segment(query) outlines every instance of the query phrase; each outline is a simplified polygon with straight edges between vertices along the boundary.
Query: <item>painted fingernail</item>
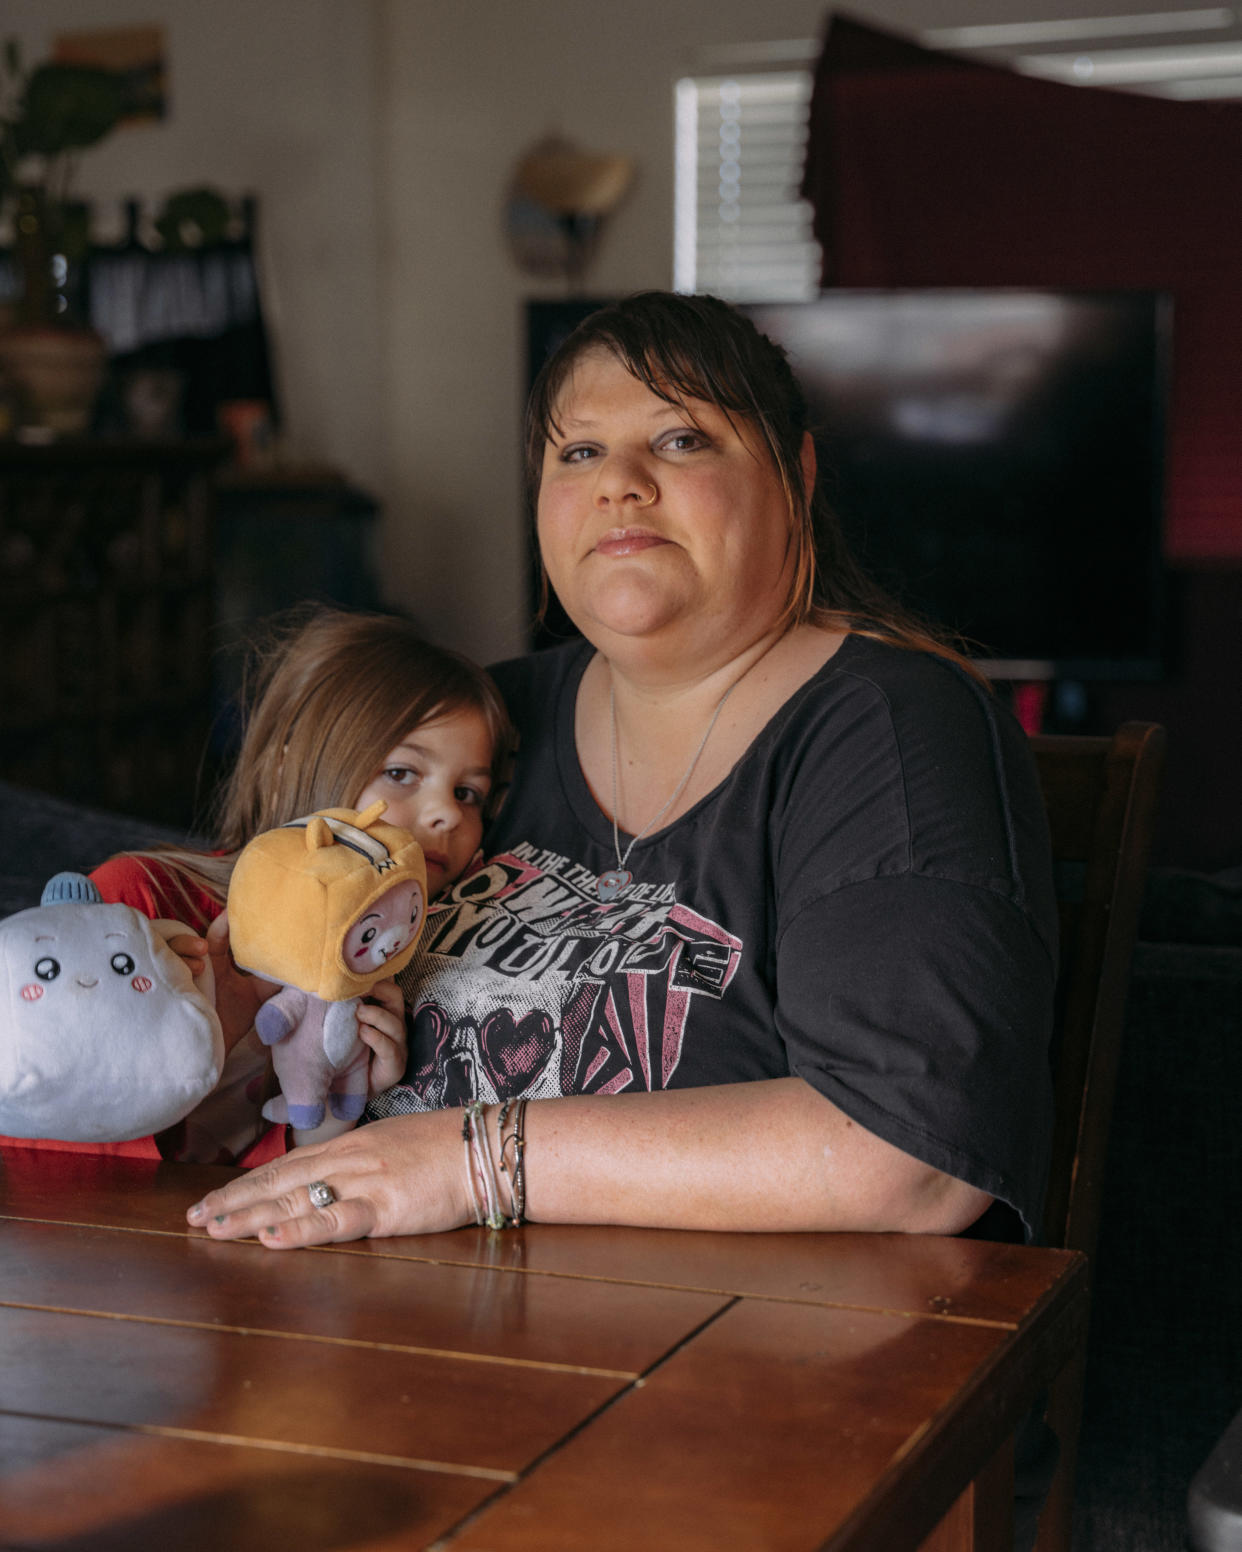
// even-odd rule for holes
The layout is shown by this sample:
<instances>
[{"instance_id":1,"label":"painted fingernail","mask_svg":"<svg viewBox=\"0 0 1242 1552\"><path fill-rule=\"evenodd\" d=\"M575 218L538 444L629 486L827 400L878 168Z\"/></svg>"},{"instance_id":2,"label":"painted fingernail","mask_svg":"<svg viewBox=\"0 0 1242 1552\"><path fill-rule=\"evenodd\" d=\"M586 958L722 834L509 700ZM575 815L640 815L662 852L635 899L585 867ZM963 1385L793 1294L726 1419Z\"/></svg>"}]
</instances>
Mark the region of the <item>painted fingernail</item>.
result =
<instances>
[{"instance_id":1,"label":"painted fingernail","mask_svg":"<svg viewBox=\"0 0 1242 1552\"><path fill-rule=\"evenodd\" d=\"M270 1237L275 1237L278 1232L277 1228L274 1226L268 1226L264 1231L265 1234Z\"/></svg>"},{"instance_id":2,"label":"painted fingernail","mask_svg":"<svg viewBox=\"0 0 1242 1552\"><path fill-rule=\"evenodd\" d=\"M221 1214L215 1216L213 1220L216 1224L224 1224L226 1215Z\"/></svg>"},{"instance_id":3,"label":"painted fingernail","mask_svg":"<svg viewBox=\"0 0 1242 1552\"><path fill-rule=\"evenodd\" d=\"M197 1223L202 1221L206 1215L206 1209L201 1202L191 1207L187 1213L187 1217L190 1222Z\"/></svg>"}]
</instances>

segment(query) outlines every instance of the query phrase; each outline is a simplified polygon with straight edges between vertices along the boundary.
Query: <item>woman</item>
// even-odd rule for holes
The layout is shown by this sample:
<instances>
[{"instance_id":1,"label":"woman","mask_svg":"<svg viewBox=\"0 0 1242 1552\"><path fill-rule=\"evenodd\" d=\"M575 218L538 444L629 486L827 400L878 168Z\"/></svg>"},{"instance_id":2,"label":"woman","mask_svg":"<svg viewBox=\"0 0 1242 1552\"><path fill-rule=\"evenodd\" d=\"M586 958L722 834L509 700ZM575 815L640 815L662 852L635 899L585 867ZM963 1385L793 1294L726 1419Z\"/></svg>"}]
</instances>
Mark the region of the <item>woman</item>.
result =
<instances>
[{"instance_id":1,"label":"woman","mask_svg":"<svg viewBox=\"0 0 1242 1552\"><path fill-rule=\"evenodd\" d=\"M454 1227L477 1217L492 1188L529 1218L727 1229L854 1229L1032 1234L1039 1218L1051 1112L1046 1050L1054 979L1055 916L1041 804L1022 733L959 659L906 622L857 572L830 523L814 542L815 456L802 397L782 353L723 302L650 293L592 315L545 367L528 413L529 470L546 575L586 640L503 666L496 674L522 740L515 782L486 844L490 864L460 882L429 920L422 950L403 981L415 1015L406 1080L376 1105L382 1119L330 1144L303 1149L212 1194L189 1212L217 1238L256 1234L273 1248ZM512 1097L526 1097L524 1155L514 1141Z\"/></svg>"}]
</instances>

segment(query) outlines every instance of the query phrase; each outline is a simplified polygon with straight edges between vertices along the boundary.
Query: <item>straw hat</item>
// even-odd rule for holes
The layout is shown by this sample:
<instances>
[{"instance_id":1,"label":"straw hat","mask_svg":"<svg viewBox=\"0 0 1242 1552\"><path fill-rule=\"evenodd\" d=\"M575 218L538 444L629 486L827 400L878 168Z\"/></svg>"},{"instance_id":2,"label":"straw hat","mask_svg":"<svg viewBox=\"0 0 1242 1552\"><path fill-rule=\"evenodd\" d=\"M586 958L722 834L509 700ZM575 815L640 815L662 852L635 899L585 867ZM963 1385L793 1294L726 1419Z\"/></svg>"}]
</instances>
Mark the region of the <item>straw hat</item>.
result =
<instances>
[{"instance_id":1,"label":"straw hat","mask_svg":"<svg viewBox=\"0 0 1242 1552\"><path fill-rule=\"evenodd\" d=\"M539 142L519 160L515 172L515 187L522 195L556 214L602 216L613 210L627 192L634 175L634 160L624 155L586 152L559 136L551 136Z\"/></svg>"}]
</instances>

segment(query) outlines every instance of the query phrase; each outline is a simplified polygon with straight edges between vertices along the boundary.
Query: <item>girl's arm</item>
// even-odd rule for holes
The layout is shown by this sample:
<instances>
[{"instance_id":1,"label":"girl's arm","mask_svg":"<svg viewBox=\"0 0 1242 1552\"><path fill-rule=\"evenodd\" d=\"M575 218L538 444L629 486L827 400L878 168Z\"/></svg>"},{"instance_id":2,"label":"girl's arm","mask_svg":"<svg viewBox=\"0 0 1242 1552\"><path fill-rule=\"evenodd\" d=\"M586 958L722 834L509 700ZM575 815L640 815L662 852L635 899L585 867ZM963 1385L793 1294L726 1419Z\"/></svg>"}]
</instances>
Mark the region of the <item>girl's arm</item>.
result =
<instances>
[{"instance_id":1,"label":"girl's arm","mask_svg":"<svg viewBox=\"0 0 1242 1552\"><path fill-rule=\"evenodd\" d=\"M958 1233L979 1217L991 1200L985 1193L912 1158L860 1127L798 1077L700 1089L552 1099L528 1104L525 1118L527 1215L530 1220L728 1230L883 1230ZM383 1120L319 1147L307 1148L234 1181L190 1209L188 1220L219 1239L255 1236L272 1248L443 1230L474 1220L464 1160L460 1109ZM306 1188L314 1179L328 1182L339 1199L324 1210L311 1208ZM496 1158L496 1106L485 1115Z\"/></svg>"},{"instance_id":2,"label":"girl's arm","mask_svg":"<svg viewBox=\"0 0 1242 1552\"><path fill-rule=\"evenodd\" d=\"M209 962L209 944L205 938L187 929L167 938L168 945L185 963L190 971L192 978L197 982L202 976Z\"/></svg>"},{"instance_id":3,"label":"girl's arm","mask_svg":"<svg viewBox=\"0 0 1242 1552\"><path fill-rule=\"evenodd\" d=\"M404 996L396 981L389 978L375 984L357 1010L359 1036L372 1052L369 1073L369 1091L372 1097L396 1085L404 1077L408 1056L408 1048Z\"/></svg>"}]
</instances>

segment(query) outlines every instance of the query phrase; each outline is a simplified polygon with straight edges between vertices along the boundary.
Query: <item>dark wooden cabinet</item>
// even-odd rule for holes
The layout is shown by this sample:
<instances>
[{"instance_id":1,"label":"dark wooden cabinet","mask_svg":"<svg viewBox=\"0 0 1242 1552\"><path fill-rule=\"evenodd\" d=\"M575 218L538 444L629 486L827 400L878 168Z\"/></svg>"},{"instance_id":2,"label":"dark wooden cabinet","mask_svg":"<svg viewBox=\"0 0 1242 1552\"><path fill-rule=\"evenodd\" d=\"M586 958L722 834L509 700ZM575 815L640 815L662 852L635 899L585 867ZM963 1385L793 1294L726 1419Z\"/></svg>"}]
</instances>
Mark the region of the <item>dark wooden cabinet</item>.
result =
<instances>
[{"instance_id":1,"label":"dark wooden cabinet","mask_svg":"<svg viewBox=\"0 0 1242 1552\"><path fill-rule=\"evenodd\" d=\"M324 468L308 468L302 471L286 468L260 472L226 470L216 485L215 550L216 578L212 733L208 757L218 769L230 766L240 739L239 697L249 648L266 637L266 622L300 606L319 604L355 611L381 608L376 548L379 507L374 497Z\"/></svg>"},{"instance_id":2,"label":"dark wooden cabinet","mask_svg":"<svg viewBox=\"0 0 1242 1552\"><path fill-rule=\"evenodd\" d=\"M214 606L213 475L227 448L215 440L177 443L65 442L41 447L0 441L0 775L13 782L103 807L185 826L192 817L210 716Z\"/></svg>"}]
</instances>

